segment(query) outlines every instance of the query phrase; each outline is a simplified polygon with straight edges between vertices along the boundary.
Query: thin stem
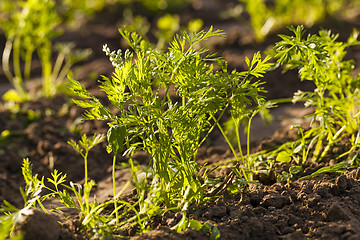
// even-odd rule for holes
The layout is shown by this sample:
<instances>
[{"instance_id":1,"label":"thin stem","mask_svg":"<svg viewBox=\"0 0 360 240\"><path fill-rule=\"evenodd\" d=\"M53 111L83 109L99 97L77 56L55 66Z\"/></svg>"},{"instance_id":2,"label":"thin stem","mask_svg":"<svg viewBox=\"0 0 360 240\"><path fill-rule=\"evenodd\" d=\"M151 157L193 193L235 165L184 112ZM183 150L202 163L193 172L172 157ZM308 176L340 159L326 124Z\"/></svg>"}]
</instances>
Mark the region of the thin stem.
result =
<instances>
[{"instance_id":1,"label":"thin stem","mask_svg":"<svg viewBox=\"0 0 360 240\"><path fill-rule=\"evenodd\" d=\"M20 40L19 38L15 38L13 48L13 65L15 77L13 79L12 83L18 93L23 99L26 98L26 94L27 95L23 85L22 75L20 65Z\"/></svg>"},{"instance_id":2,"label":"thin stem","mask_svg":"<svg viewBox=\"0 0 360 240\"><path fill-rule=\"evenodd\" d=\"M254 111L250 118L248 122L247 131L247 150L246 163L246 167L249 172L249 176L248 176L252 182L252 174L250 174L251 171L249 162L250 154L250 138L251 128L251 124L252 120L254 117L258 112L258 110L257 110L255 111Z\"/></svg>"},{"instance_id":3,"label":"thin stem","mask_svg":"<svg viewBox=\"0 0 360 240\"><path fill-rule=\"evenodd\" d=\"M33 51L34 51L32 47L28 48L27 47L25 58L24 75L25 80L26 80L30 79L31 65L32 61L32 57Z\"/></svg>"},{"instance_id":4,"label":"thin stem","mask_svg":"<svg viewBox=\"0 0 360 240\"><path fill-rule=\"evenodd\" d=\"M84 157L83 155L84 161L84 166L85 172L84 176L85 176L84 180L84 184L87 184L88 176L88 170L87 163L88 151L86 151Z\"/></svg>"},{"instance_id":5,"label":"thin stem","mask_svg":"<svg viewBox=\"0 0 360 240\"><path fill-rule=\"evenodd\" d=\"M20 40L19 38L15 38L14 42L13 53L13 64L15 76L18 80L20 83L22 80L22 76L20 66Z\"/></svg>"},{"instance_id":6,"label":"thin stem","mask_svg":"<svg viewBox=\"0 0 360 240\"><path fill-rule=\"evenodd\" d=\"M231 150L238 163L237 162L236 166L237 168L240 164L240 160L239 157L238 157L236 152L229 139L221 126L217 120L213 116L213 119L221 132L224 138ZM246 180L248 180L247 177L245 170L242 167L241 169L242 171ZM242 161L244 164L244 160L242 156Z\"/></svg>"},{"instance_id":7,"label":"thin stem","mask_svg":"<svg viewBox=\"0 0 360 240\"><path fill-rule=\"evenodd\" d=\"M10 70L9 63L11 51L13 45L12 40L7 40L7 42L6 42L2 57L2 68L6 77L7 77L11 84L12 83L13 85L13 79L14 77Z\"/></svg>"},{"instance_id":8,"label":"thin stem","mask_svg":"<svg viewBox=\"0 0 360 240\"><path fill-rule=\"evenodd\" d=\"M116 220L116 224L119 224L119 219L118 215L117 202L116 185L115 172L116 168L115 170L116 164L116 157L117 155L115 151L113 158L112 172L113 188L114 203L115 213Z\"/></svg>"},{"instance_id":9,"label":"thin stem","mask_svg":"<svg viewBox=\"0 0 360 240\"><path fill-rule=\"evenodd\" d=\"M42 203L40 199L37 199L37 201L41 209L46 213L48 213L48 212Z\"/></svg>"},{"instance_id":10,"label":"thin stem","mask_svg":"<svg viewBox=\"0 0 360 240\"><path fill-rule=\"evenodd\" d=\"M238 159L236 152L231 143L229 139L224 131L222 127L215 117L213 116L212 115L213 121L214 119L216 125L217 125L223 136L225 140L229 146L236 159Z\"/></svg>"},{"instance_id":11,"label":"thin stem","mask_svg":"<svg viewBox=\"0 0 360 240\"><path fill-rule=\"evenodd\" d=\"M218 125L215 124L213 125L211 126L213 127L211 127L203 138L198 145L198 149L208 137L215 127L216 126ZM221 119L229 105L229 103L223 108L225 109L221 112L220 116L216 119L216 122L219 122L220 118ZM212 114L210 117L210 118L214 119L215 118Z\"/></svg>"},{"instance_id":12,"label":"thin stem","mask_svg":"<svg viewBox=\"0 0 360 240\"><path fill-rule=\"evenodd\" d=\"M241 158L244 162L244 159L241 146L241 141L239 131L239 122L238 120L234 120L235 126L235 131L238 144L238 147Z\"/></svg>"},{"instance_id":13,"label":"thin stem","mask_svg":"<svg viewBox=\"0 0 360 240\"><path fill-rule=\"evenodd\" d=\"M51 76L52 79L57 79L57 78L59 75L61 68L62 65L64 61L65 57L64 53L62 52L60 52L57 57L55 62Z\"/></svg>"},{"instance_id":14,"label":"thin stem","mask_svg":"<svg viewBox=\"0 0 360 240\"><path fill-rule=\"evenodd\" d=\"M47 42L42 46L39 47L39 51L38 51L41 61L42 67L43 89L42 87L43 95L46 97L51 97L55 95L55 87L53 84L51 71L52 73L51 53L51 43Z\"/></svg>"},{"instance_id":15,"label":"thin stem","mask_svg":"<svg viewBox=\"0 0 360 240\"><path fill-rule=\"evenodd\" d=\"M87 161L89 149L88 151L86 148L85 153L83 157L84 159L85 178L84 181L84 195L85 193L85 189L87 188L88 180L88 161ZM85 197L85 201L87 212L88 214L89 212L89 201L88 197Z\"/></svg>"},{"instance_id":16,"label":"thin stem","mask_svg":"<svg viewBox=\"0 0 360 240\"><path fill-rule=\"evenodd\" d=\"M57 77L52 78L54 79L54 81L60 80L58 81L62 82L65 79L68 72L72 64L70 60L68 60L64 65Z\"/></svg>"},{"instance_id":17,"label":"thin stem","mask_svg":"<svg viewBox=\"0 0 360 240\"><path fill-rule=\"evenodd\" d=\"M332 145L333 145L336 140L340 135L346 128L348 125L352 123L352 121L356 120L359 115L360 115L360 110L355 116L342 127L338 130L329 142L328 144L325 148L320 157L320 160L326 155Z\"/></svg>"},{"instance_id":18,"label":"thin stem","mask_svg":"<svg viewBox=\"0 0 360 240\"><path fill-rule=\"evenodd\" d=\"M348 158L349 161L352 156L351 157L352 152L353 154L354 152L358 146L360 137L360 129L357 133L355 142L354 143L350 149L350 150L338 156L336 159L341 159L343 157L347 155L349 155Z\"/></svg>"}]
</instances>

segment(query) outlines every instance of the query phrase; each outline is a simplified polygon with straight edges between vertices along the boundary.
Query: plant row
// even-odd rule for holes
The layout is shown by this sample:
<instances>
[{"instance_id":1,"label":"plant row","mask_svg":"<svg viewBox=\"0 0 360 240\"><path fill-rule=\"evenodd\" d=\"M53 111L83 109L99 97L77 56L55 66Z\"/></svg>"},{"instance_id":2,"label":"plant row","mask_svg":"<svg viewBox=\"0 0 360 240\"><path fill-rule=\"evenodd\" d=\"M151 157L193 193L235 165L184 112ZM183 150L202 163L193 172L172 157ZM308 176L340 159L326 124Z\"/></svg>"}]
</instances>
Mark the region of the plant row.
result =
<instances>
[{"instance_id":1,"label":"plant row","mask_svg":"<svg viewBox=\"0 0 360 240\"><path fill-rule=\"evenodd\" d=\"M105 92L110 104L106 106L77 81L70 78L69 89L75 94L73 102L86 110L84 120L99 120L107 122L109 127L107 135L82 136L79 143L69 139L69 144L83 157L85 165L83 185L66 181L66 174L54 170L49 179L40 178L32 173L32 167L29 159L24 159L22 170L26 185L21 191L25 204L23 209L19 210L6 201L1 211L9 214L1 219L3 236L9 234L12 219L19 219L26 210L37 206L46 212L53 211L45 208L43 202L51 198L57 198L65 208L77 209L80 213L79 230L85 236L114 236L121 230L134 227L140 232L147 231L152 218L167 211L181 212L183 218L172 228L178 232L190 227L208 233L213 240L221 236L216 227L209 222L201 223L187 217L187 210L220 196L223 191L242 192L247 185L255 182L254 175L260 172L258 168L260 161L265 162L268 174L275 162L292 164L288 172L278 173L278 181L290 181L292 176L300 172L307 161L319 162L326 158L330 149L335 146L343 139L350 141L351 147L335 159L337 163L314 172L311 176L329 172L343 171L347 165L358 166L359 142L359 75L353 75L353 60L345 60L346 48L360 44L356 30L345 42L337 41L338 36L322 30L317 34L305 36L303 27L290 28L294 36L280 35L281 40L268 52L270 56L264 57L258 52L250 59L246 58L247 71L228 70L226 61L210 53L201 46L204 41L211 37L223 37L224 33L217 29L176 35L166 51L158 49L134 32L119 30L129 47L126 51L111 51L106 45L102 48L114 67L113 75L99 81L100 89ZM263 95L262 78L265 72L281 66L286 70L297 68L301 81L312 81L316 88L311 92L295 92L292 102L304 102L304 107L314 107L314 112L306 117L311 118L310 128L305 129L295 125L299 133L298 140L286 143L270 151L250 155L251 120L259 113L267 113L268 109L275 106L277 100L267 101ZM97 184L88 178L87 161L89 150L106 138L108 143L107 151L113 156L113 199L101 203L90 200L91 190ZM231 165L232 172L223 179L212 178L210 173L216 169L211 166L202 166L197 163L197 152L215 129L220 131L233 153L235 164ZM131 201L122 200L123 189L116 189L115 173L119 155L127 155L132 178L125 187L132 185L136 192ZM137 151L144 151L151 160L147 167L137 165L132 157ZM225 120L233 122L236 146L226 133L222 124ZM241 144L239 128L243 124L247 125L247 144ZM274 63L270 62L272 55Z\"/></svg>"}]
</instances>

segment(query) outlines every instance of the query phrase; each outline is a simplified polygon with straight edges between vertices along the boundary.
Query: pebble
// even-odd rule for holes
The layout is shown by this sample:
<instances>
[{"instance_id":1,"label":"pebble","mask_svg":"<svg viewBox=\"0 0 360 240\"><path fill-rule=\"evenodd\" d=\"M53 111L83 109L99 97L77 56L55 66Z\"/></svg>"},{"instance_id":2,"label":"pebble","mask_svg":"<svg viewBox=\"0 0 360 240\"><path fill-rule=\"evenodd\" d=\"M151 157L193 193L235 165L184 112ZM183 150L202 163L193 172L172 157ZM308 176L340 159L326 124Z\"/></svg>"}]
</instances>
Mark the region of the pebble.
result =
<instances>
[{"instance_id":1,"label":"pebble","mask_svg":"<svg viewBox=\"0 0 360 240\"><path fill-rule=\"evenodd\" d=\"M260 204L263 207L267 208L271 206L272 206L279 209L283 207L286 203L286 197L282 195L273 193L271 193L265 196L264 197Z\"/></svg>"},{"instance_id":2,"label":"pebble","mask_svg":"<svg viewBox=\"0 0 360 240\"><path fill-rule=\"evenodd\" d=\"M281 239L288 240L305 240L306 238L306 236L300 231L295 231L295 232L287 234L282 236Z\"/></svg>"},{"instance_id":3,"label":"pebble","mask_svg":"<svg viewBox=\"0 0 360 240\"><path fill-rule=\"evenodd\" d=\"M36 209L28 209L26 210L21 210L18 214L15 221L16 229L17 232L21 232L24 236L23 240L38 240L42 239L51 240L58 240L60 235L60 224L58 223L58 219L55 215L46 213L40 210Z\"/></svg>"},{"instance_id":4,"label":"pebble","mask_svg":"<svg viewBox=\"0 0 360 240\"><path fill-rule=\"evenodd\" d=\"M331 221L343 220L345 221L350 219L350 218L343 208L337 203L335 203L337 202L333 203L325 214L326 214L325 216L326 220Z\"/></svg>"}]
</instances>

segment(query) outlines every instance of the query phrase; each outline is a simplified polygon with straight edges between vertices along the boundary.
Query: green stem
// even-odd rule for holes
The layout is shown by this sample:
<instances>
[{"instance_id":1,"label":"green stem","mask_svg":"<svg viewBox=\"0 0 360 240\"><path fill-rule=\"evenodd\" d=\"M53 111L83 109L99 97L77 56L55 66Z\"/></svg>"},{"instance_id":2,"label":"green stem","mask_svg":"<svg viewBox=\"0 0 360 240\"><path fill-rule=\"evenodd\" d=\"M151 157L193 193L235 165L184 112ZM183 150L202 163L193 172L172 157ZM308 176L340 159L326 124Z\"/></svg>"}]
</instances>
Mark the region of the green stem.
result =
<instances>
[{"instance_id":1,"label":"green stem","mask_svg":"<svg viewBox=\"0 0 360 240\"><path fill-rule=\"evenodd\" d=\"M20 40L19 38L15 38L13 48L13 64L15 77L13 79L13 85L18 93L21 97L21 98L26 99L27 97L25 96L27 96L23 83L21 70L20 65Z\"/></svg>"},{"instance_id":2,"label":"green stem","mask_svg":"<svg viewBox=\"0 0 360 240\"><path fill-rule=\"evenodd\" d=\"M84 167L85 171L84 176L85 176L84 180L84 184L87 184L88 176L88 171L87 162L88 152L87 150L84 156L83 155L84 161Z\"/></svg>"},{"instance_id":3,"label":"green stem","mask_svg":"<svg viewBox=\"0 0 360 240\"><path fill-rule=\"evenodd\" d=\"M14 42L13 53L13 64L15 76L19 81L20 83L22 80L22 76L20 66L20 40L19 38L15 38Z\"/></svg>"},{"instance_id":4,"label":"green stem","mask_svg":"<svg viewBox=\"0 0 360 240\"><path fill-rule=\"evenodd\" d=\"M241 141L239 131L239 121L234 119L235 127L236 138L237 138L238 147L241 158L241 159L245 160L244 159L241 146Z\"/></svg>"},{"instance_id":5,"label":"green stem","mask_svg":"<svg viewBox=\"0 0 360 240\"><path fill-rule=\"evenodd\" d=\"M119 222L119 219L117 205L117 200L116 185L115 172L116 168L115 170L116 164L116 157L117 155L115 151L114 154L113 159L112 172L113 188L113 193L115 213L116 220L116 224L120 223Z\"/></svg>"},{"instance_id":6,"label":"green stem","mask_svg":"<svg viewBox=\"0 0 360 240\"><path fill-rule=\"evenodd\" d=\"M52 79L52 73L51 75L52 70L51 55L51 43L46 42L44 45L39 47L39 53L42 67L43 89L42 87L43 95L46 97L52 97L56 94L54 83Z\"/></svg>"},{"instance_id":7,"label":"green stem","mask_svg":"<svg viewBox=\"0 0 360 240\"><path fill-rule=\"evenodd\" d=\"M11 84L13 84L14 78L13 74L11 73L9 65L11 50L13 45L12 40L8 39L6 43L3 51L2 60L2 68L6 77L7 77Z\"/></svg>"},{"instance_id":8,"label":"green stem","mask_svg":"<svg viewBox=\"0 0 360 240\"><path fill-rule=\"evenodd\" d=\"M24 72L24 76L25 80L31 79L30 78L31 66L32 60L33 48L29 47L31 48L27 48L25 56L25 61Z\"/></svg>"},{"instance_id":9,"label":"green stem","mask_svg":"<svg viewBox=\"0 0 360 240\"><path fill-rule=\"evenodd\" d=\"M208 131L201 141L199 143L197 148L199 148L208 137L213 130L217 124L214 124ZM221 112L220 116L216 119L216 122L219 122L220 118L221 119L229 105L229 103L223 108L225 109ZM213 119L215 118L214 115L211 115L209 119Z\"/></svg>"},{"instance_id":10,"label":"green stem","mask_svg":"<svg viewBox=\"0 0 360 240\"><path fill-rule=\"evenodd\" d=\"M84 183L84 196L85 194L85 188L87 188L88 180L88 166L87 166L88 164L87 159L88 155L88 151L86 151L84 157L83 155L84 161L85 176ZM90 209L89 206L89 201L88 197L85 197L85 201L87 212L88 214Z\"/></svg>"},{"instance_id":11,"label":"green stem","mask_svg":"<svg viewBox=\"0 0 360 240\"><path fill-rule=\"evenodd\" d=\"M246 165L246 169L248 170L249 174L248 178L252 181L251 167L249 163L250 155L250 140L251 126L252 120L257 113L258 113L258 110L257 110L253 112L253 113L249 119L247 129L247 148Z\"/></svg>"},{"instance_id":12,"label":"green stem","mask_svg":"<svg viewBox=\"0 0 360 240\"><path fill-rule=\"evenodd\" d=\"M69 59L64 65L60 72L57 76L57 77L52 78L57 82L59 81L59 83L63 82L66 77L66 76L68 73L70 68L71 68L72 63Z\"/></svg>"},{"instance_id":13,"label":"green stem","mask_svg":"<svg viewBox=\"0 0 360 240\"><path fill-rule=\"evenodd\" d=\"M46 213L48 213L48 212L42 203L40 199L37 199L37 201L41 209Z\"/></svg>"},{"instance_id":14,"label":"green stem","mask_svg":"<svg viewBox=\"0 0 360 240\"><path fill-rule=\"evenodd\" d=\"M340 135L346 128L349 124L351 124L360 114L360 110L355 116L336 132L334 136L332 137L327 146L326 146L319 159L320 161L326 155L330 148L335 142L336 140Z\"/></svg>"},{"instance_id":15,"label":"green stem","mask_svg":"<svg viewBox=\"0 0 360 240\"><path fill-rule=\"evenodd\" d=\"M239 164L240 160L239 157L238 157L236 152L229 139L224 131L222 127L215 117L213 117L213 119L221 132L224 138L231 150L233 154L236 159L236 160ZM246 180L248 181L246 172L245 171L242 167L241 169L242 171ZM245 158L241 157L242 162L244 163L244 159ZM239 165L238 163L237 165Z\"/></svg>"},{"instance_id":16,"label":"green stem","mask_svg":"<svg viewBox=\"0 0 360 240\"><path fill-rule=\"evenodd\" d=\"M60 52L58 55L58 56L55 62L51 76L52 79L57 79L57 77L58 77L63 63L65 58L65 56L63 52Z\"/></svg>"},{"instance_id":17,"label":"green stem","mask_svg":"<svg viewBox=\"0 0 360 240\"><path fill-rule=\"evenodd\" d=\"M5 76L6 76L21 98L26 100L28 96L24 88L21 77L21 73L14 76L10 70L9 64L11 52L11 50L15 48L15 43L13 46L13 39L8 39L5 45L5 46L2 57L2 66ZM13 59L14 68L15 70L15 61L16 63L15 56L19 55L18 54L18 51L14 51L14 60ZM18 67L20 64L19 59L18 62Z\"/></svg>"}]
</instances>

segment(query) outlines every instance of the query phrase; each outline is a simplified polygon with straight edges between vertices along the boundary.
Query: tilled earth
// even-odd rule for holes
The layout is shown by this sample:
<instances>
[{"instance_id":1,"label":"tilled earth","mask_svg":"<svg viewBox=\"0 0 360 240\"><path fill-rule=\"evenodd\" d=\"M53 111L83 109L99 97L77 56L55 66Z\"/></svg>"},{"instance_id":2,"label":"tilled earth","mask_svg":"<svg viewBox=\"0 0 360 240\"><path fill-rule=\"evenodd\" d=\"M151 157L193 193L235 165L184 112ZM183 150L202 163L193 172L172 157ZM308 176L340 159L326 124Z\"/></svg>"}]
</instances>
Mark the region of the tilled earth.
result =
<instances>
[{"instance_id":1,"label":"tilled earth","mask_svg":"<svg viewBox=\"0 0 360 240\"><path fill-rule=\"evenodd\" d=\"M229 196L224 196L197 209L189 212L189 218L216 223L221 235L221 239L285 239L289 240L298 239L360 239L359 205L360 183L359 185L360 169L353 169L343 174L331 176L325 176L315 179L299 181L284 184L276 183L270 186L264 186L253 185L249 186L248 192L241 195ZM172 227L173 221L169 220L168 215L164 214L159 220L158 229L132 239L208 239L208 237L191 230L186 231L180 235L168 231L164 226ZM177 216L172 214L173 218Z\"/></svg>"},{"instance_id":2,"label":"tilled earth","mask_svg":"<svg viewBox=\"0 0 360 240\"><path fill-rule=\"evenodd\" d=\"M209 221L216 225L221 234L221 239L360 239L360 170L350 168L344 173L320 175L316 178L298 181L296 175L291 182L277 183L275 177L257 176L261 184L247 186L241 195L228 195L227 193L212 201L188 211L188 216L201 222ZM68 181L82 182L84 175L84 163L80 156L66 142L72 139L78 140L82 134L107 133L107 124L99 121L80 122L83 110L71 104L70 97L58 96L52 99L40 99L23 104L21 113L13 113L5 108L0 109L0 131L10 130L12 134L8 142L0 143L0 201L7 200L19 208L24 205L18 188L24 186L21 170L22 159L28 157L33 165L34 173L47 177L54 168L67 174ZM278 40L273 34L263 44L256 44L250 36L249 27L234 20L221 20L216 13L227 8L232 8L237 1L211 0L181 13L182 19L204 17L205 28L212 24L217 28L224 29L228 35L228 39L209 41L211 51L215 51L228 61L230 68L244 69L244 56L250 57L255 52L264 50ZM123 44L117 31L116 10L109 14L105 11L75 32L68 31L57 41L75 41L79 48L91 48L94 52L93 56L85 62L76 66L77 78L92 92L106 101L105 96L97 89L95 80L89 75L105 75L110 76L113 69L110 63L101 51L102 46L105 42L113 49L122 48ZM307 112L288 117L284 122L284 111L274 110L276 122L266 128L260 121L254 120L253 151L270 148L297 137L295 131L289 131L289 125ZM89 160L89 177L97 182L96 194L98 201L105 201L112 194L111 175L111 157L106 151L105 141L90 151ZM135 231L126 232L132 239L209 239L208 235L192 230L176 233L170 229L180 220L181 215L168 212L154 218L151 225L154 230L137 236ZM291 97L297 89L308 90L313 88L310 82L299 82L296 72L289 72L284 75L278 70L265 75L267 98L276 98ZM76 231L76 222L60 218L62 226L39 213L38 218L40 228L30 227L35 235L40 232L44 233L42 239L83 239ZM214 163L231 159L231 154L223 141L216 132L210 136L209 146L200 148L199 154L199 164ZM345 39L354 27L359 27L358 21L337 21L329 19L308 31L315 32L320 28L331 28ZM348 148L345 141L342 146L337 146L321 164L306 163L303 175L310 174L321 167L334 164L334 159ZM123 169L117 171L116 176L119 189L131 176L128 170ZM139 152L134 158L141 164L148 165L148 159L144 153ZM357 63L360 58L359 48L355 47L348 55ZM8 86L4 76L0 71L0 88L3 93ZM278 164L274 167L276 175L290 166ZM223 177L230 172L226 168L216 173L218 177ZM35 111L37 117L29 118L29 110ZM278 109L296 109L291 104ZM125 162L128 160L124 157L119 160ZM5 38L2 34L0 42ZM51 231L53 235L45 235ZM299 113L304 110L294 110Z\"/></svg>"}]
</instances>

